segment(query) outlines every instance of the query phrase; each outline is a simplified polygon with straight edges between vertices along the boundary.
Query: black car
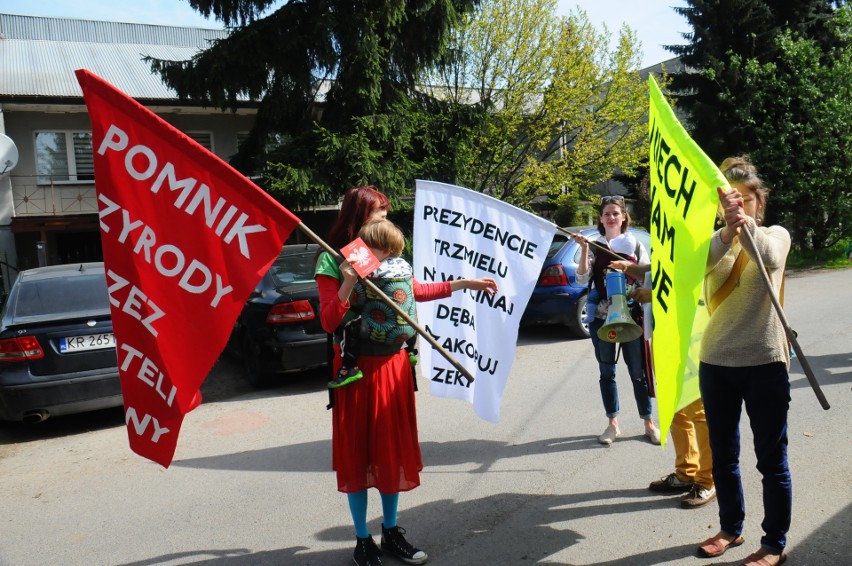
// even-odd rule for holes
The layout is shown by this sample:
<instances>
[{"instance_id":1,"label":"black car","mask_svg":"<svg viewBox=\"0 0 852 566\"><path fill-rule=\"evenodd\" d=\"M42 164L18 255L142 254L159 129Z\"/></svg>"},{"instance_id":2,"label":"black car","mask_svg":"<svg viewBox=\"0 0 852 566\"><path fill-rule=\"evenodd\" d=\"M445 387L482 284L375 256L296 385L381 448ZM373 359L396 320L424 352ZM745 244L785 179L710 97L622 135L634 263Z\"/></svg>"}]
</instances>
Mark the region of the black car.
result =
<instances>
[{"instance_id":1,"label":"black car","mask_svg":"<svg viewBox=\"0 0 852 566\"><path fill-rule=\"evenodd\" d=\"M228 342L228 350L240 356L246 378L254 385L259 387L272 384L282 375L327 365L328 351L327 335L320 325L318 288L313 275L319 246L315 244L286 245L251 295L237 320Z\"/></svg>"},{"instance_id":2,"label":"black car","mask_svg":"<svg viewBox=\"0 0 852 566\"><path fill-rule=\"evenodd\" d=\"M588 324L584 322L586 312L586 301L589 285L576 283L576 271L581 253L579 245L567 233L578 233L590 239L602 238L596 227L586 226L584 227L570 227L556 233L548 250L540 275L521 320L521 324L526 326L547 323L554 323L566 325L571 333L578 338L589 338ZM646 253L650 248L650 234L644 230L630 227L630 232L644 247ZM647 257L639 260L649 261Z\"/></svg>"},{"instance_id":3,"label":"black car","mask_svg":"<svg viewBox=\"0 0 852 566\"><path fill-rule=\"evenodd\" d=\"M15 281L2 310L0 325L0 420L31 422L39 422L49 417L119 406L123 404L117 365L117 359L103 262L48 266L22 271Z\"/></svg>"}]
</instances>

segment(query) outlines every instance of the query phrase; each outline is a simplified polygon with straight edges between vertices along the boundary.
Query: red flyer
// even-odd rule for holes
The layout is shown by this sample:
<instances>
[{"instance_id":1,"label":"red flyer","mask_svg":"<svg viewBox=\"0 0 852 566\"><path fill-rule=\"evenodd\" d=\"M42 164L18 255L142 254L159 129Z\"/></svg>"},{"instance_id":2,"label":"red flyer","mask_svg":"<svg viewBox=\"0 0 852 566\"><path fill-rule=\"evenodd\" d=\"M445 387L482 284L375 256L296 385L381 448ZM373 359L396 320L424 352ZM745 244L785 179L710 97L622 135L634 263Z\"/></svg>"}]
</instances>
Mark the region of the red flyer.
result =
<instances>
[{"instance_id":1,"label":"red flyer","mask_svg":"<svg viewBox=\"0 0 852 566\"><path fill-rule=\"evenodd\" d=\"M365 277L377 269L381 263L378 259L360 237L354 240L345 246L341 248L342 255L353 267L360 277Z\"/></svg>"}]
</instances>

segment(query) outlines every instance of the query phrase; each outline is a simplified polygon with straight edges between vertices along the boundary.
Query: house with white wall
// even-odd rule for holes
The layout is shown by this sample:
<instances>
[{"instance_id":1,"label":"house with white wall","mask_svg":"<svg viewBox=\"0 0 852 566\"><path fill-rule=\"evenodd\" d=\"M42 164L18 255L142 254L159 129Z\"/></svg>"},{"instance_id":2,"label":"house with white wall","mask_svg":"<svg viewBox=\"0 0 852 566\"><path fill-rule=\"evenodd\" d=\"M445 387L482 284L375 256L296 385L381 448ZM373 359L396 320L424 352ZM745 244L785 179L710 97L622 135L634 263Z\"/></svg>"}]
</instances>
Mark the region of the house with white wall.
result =
<instances>
[{"instance_id":1,"label":"house with white wall","mask_svg":"<svg viewBox=\"0 0 852 566\"><path fill-rule=\"evenodd\" d=\"M14 141L19 157L15 168L0 175L0 273L6 291L20 270L46 264L102 260L93 167L91 129L86 107L74 71L83 67L98 75L227 161L237 150L239 140L250 130L257 111L252 104L245 104L235 112L206 108L183 101L154 74L144 57L185 61L228 32L224 30L0 14L0 133Z\"/></svg>"}]
</instances>

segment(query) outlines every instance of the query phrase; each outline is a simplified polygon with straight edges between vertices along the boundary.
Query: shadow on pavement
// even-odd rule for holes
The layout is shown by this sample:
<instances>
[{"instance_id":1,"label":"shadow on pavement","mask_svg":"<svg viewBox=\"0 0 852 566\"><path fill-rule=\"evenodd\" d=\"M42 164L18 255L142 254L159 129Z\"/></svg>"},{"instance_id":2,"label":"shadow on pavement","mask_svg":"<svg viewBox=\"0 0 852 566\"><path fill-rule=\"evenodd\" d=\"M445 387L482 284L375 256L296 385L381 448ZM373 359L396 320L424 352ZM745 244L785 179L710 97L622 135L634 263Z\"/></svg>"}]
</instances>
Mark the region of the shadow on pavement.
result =
<instances>
[{"instance_id":1,"label":"shadow on pavement","mask_svg":"<svg viewBox=\"0 0 852 566\"><path fill-rule=\"evenodd\" d=\"M243 400L247 398L261 398L300 395L325 390L328 379L328 369L323 367L300 372L279 375L269 387L257 388L250 384L243 376L239 361L227 355L223 355L216 362L200 388L204 402L225 402Z\"/></svg>"},{"instance_id":2,"label":"shadow on pavement","mask_svg":"<svg viewBox=\"0 0 852 566\"><path fill-rule=\"evenodd\" d=\"M283 397L313 393L322 390L326 390L328 369L321 368L304 372L282 375L279 383L264 389L257 389L252 386L241 376L238 364L227 357L223 357L218 360L200 388L204 403L237 401L254 398ZM49 418L41 423L0 422L0 445L30 442L76 435L125 425L122 406L114 408Z\"/></svg>"},{"instance_id":3,"label":"shadow on pavement","mask_svg":"<svg viewBox=\"0 0 852 566\"><path fill-rule=\"evenodd\" d=\"M431 554L430 563L463 566L529 564L556 564L551 556L584 541L582 534L564 527L572 521L595 515L638 512L654 505L669 504L666 499L649 501L622 501L637 494L620 490L558 496L537 496L525 494L499 494L475 500L459 502L440 500L408 509L400 508L400 523L408 530L408 539ZM310 566L350 563L353 545L351 524L329 527L315 535L317 540L339 542L341 549L311 552L308 540L305 546L255 552L245 549L208 549L176 553L128 563L122 566L145 566L174 561L203 565L247 566L281 564ZM790 559L798 564L845 564L852 555L849 533L852 528L852 503L825 523L819 531L791 548ZM667 563L700 562L695 556L697 543L654 549L603 561L584 563L588 566L644 566ZM503 517L518 514L529 519L523 526L511 528L512 537L507 537ZM371 533L381 533L380 519L369 521ZM742 561L733 559L711 561L716 566L737 564ZM615 541L614 546L602 552L609 556L618 553ZM395 559L386 559L387 564L397 564ZM378 544L381 535L373 535ZM374 509L370 516L380 513Z\"/></svg>"},{"instance_id":4,"label":"shadow on pavement","mask_svg":"<svg viewBox=\"0 0 852 566\"><path fill-rule=\"evenodd\" d=\"M852 502L842 510L823 524L809 536L800 542L790 540L790 561L796 564L833 565L850 564L852 560L852 539L850 535L852 531Z\"/></svg>"},{"instance_id":5,"label":"shadow on pavement","mask_svg":"<svg viewBox=\"0 0 852 566\"><path fill-rule=\"evenodd\" d=\"M820 386L825 387L832 385L852 382L852 353L843 353L818 356L810 356L805 352L807 359ZM794 358L791 363L790 370L791 388L811 387L798 360Z\"/></svg>"},{"instance_id":6,"label":"shadow on pavement","mask_svg":"<svg viewBox=\"0 0 852 566\"><path fill-rule=\"evenodd\" d=\"M49 418L41 423L0 422L0 445L30 442L76 435L120 426L124 426L123 407L117 407L101 410Z\"/></svg>"},{"instance_id":7,"label":"shadow on pavement","mask_svg":"<svg viewBox=\"0 0 852 566\"><path fill-rule=\"evenodd\" d=\"M512 458L525 457L531 454L556 454L579 450L607 450L608 447L599 445L594 436L580 436L548 439L522 444L515 444L479 439L443 442L421 442L421 450L426 467L424 473L439 473L436 467L470 464L476 467L470 473L488 472L496 463ZM171 466L217 470L279 472L326 472L330 470L331 450L331 439L215 456L175 460Z\"/></svg>"},{"instance_id":8,"label":"shadow on pavement","mask_svg":"<svg viewBox=\"0 0 852 566\"><path fill-rule=\"evenodd\" d=\"M401 507L399 521L407 530L407 539L431 554L430 563L461 566L533 564L555 564L551 556L584 541L584 536L564 526L574 520L596 515L642 511L653 505L671 505L667 499L623 501L639 493L618 490L559 496L541 496L511 493L494 495L479 499L459 502L440 500L412 508ZM253 552L247 549L209 549L170 554L128 563L122 566L145 566L178 560L198 565L218 564L236 566L283 564L294 565L325 565L350 563L354 542L351 524L330 527L315 534L315 538L321 541L339 543L340 549L311 552L309 546ZM668 562L677 563L695 555L695 545L683 545L653 550L607 561L591 563L596 566L635 565L648 565ZM522 526L503 525L504 518L518 514L528 519ZM381 530L380 518L369 521L369 528L378 544ZM398 564L394 558L385 559L386 564ZM370 514L375 517L381 513L374 508ZM613 556L613 549L606 549L606 556ZM511 531L512 537L506 536L507 528ZM345 506L345 500L341 497L341 506Z\"/></svg>"}]
</instances>

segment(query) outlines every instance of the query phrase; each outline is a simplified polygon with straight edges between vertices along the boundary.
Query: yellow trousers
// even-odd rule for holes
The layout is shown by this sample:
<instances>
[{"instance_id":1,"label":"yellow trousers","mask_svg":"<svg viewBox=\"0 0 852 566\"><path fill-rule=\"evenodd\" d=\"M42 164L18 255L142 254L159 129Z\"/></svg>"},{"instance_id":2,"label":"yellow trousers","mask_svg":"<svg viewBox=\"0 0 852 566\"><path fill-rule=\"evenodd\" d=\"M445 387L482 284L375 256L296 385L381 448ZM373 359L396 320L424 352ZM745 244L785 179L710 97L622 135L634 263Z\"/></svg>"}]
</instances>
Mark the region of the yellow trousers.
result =
<instances>
[{"instance_id":1,"label":"yellow trousers","mask_svg":"<svg viewBox=\"0 0 852 566\"><path fill-rule=\"evenodd\" d=\"M714 487L714 481L712 475L712 456L709 441L709 435L703 402L699 399L674 414L670 430L676 458L675 463L676 476L682 481L692 481L701 486L708 489Z\"/></svg>"}]
</instances>

